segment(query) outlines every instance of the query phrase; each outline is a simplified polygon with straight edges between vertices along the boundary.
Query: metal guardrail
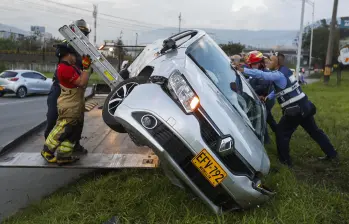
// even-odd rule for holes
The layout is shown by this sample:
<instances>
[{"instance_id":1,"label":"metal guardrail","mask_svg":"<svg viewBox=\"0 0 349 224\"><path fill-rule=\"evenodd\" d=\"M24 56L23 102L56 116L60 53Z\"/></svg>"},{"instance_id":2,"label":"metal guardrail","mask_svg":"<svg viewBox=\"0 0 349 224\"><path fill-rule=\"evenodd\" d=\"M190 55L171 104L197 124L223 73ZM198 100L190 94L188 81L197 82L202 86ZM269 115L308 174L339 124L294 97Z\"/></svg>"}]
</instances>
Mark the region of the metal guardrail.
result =
<instances>
[{"instance_id":1,"label":"metal guardrail","mask_svg":"<svg viewBox=\"0 0 349 224\"><path fill-rule=\"evenodd\" d=\"M25 51L9 50L0 50L0 54L13 54L30 55L43 55L41 54L50 55L55 55L55 52L51 52L35 51Z\"/></svg>"}]
</instances>

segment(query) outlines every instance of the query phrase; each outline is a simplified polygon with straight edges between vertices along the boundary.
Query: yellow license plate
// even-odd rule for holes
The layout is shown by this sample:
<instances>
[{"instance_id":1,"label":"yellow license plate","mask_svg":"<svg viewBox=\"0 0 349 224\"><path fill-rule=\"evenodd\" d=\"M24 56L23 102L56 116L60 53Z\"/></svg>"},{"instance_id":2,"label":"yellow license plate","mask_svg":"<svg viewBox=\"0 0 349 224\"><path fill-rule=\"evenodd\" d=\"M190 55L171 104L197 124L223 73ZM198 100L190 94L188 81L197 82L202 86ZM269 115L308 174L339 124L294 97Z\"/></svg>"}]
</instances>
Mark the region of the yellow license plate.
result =
<instances>
[{"instance_id":1,"label":"yellow license plate","mask_svg":"<svg viewBox=\"0 0 349 224\"><path fill-rule=\"evenodd\" d=\"M215 187L221 183L227 176L227 174L223 169L207 151L206 149L203 149L199 154L194 157L191 161L194 165L209 182L210 182L213 187Z\"/></svg>"},{"instance_id":2,"label":"yellow license plate","mask_svg":"<svg viewBox=\"0 0 349 224\"><path fill-rule=\"evenodd\" d=\"M0 86L0 91L4 90L4 87Z\"/></svg>"}]
</instances>

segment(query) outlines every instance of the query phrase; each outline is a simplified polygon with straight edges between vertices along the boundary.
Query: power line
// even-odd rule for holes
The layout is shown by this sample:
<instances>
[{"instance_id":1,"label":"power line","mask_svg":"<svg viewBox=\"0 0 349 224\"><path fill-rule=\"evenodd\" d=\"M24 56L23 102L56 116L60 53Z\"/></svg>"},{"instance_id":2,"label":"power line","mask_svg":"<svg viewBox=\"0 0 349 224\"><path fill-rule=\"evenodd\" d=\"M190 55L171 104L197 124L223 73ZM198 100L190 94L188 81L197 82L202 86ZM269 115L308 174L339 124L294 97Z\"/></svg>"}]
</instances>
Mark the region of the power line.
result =
<instances>
[{"instance_id":1,"label":"power line","mask_svg":"<svg viewBox=\"0 0 349 224\"><path fill-rule=\"evenodd\" d=\"M57 10L54 10L48 9L46 7L45 11L42 11L43 8L40 8L34 5L28 5L28 7L34 9L39 10L39 12L44 13L52 12L57 13ZM65 16L61 16L64 15L71 16L73 14L77 15L76 14L72 12L71 13L69 12L60 12L58 16L58 14L55 15L55 17L66 18ZM11 11L21 11L21 10L25 11L26 9L10 8L8 8L13 10ZM6 6L8 7L7 4Z\"/></svg>"},{"instance_id":2,"label":"power line","mask_svg":"<svg viewBox=\"0 0 349 224\"><path fill-rule=\"evenodd\" d=\"M68 11L66 11L60 8L49 6L44 5L28 1L24 0L17 0L19 1L27 3L30 3L30 7L36 9L48 11L57 13L57 10L64 11L59 13L62 14L68 15L69 12L69 16L78 14L76 12ZM146 26L129 23L113 20L112 20L105 18L101 18L100 16L100 19L106 20L111 22L114 24L131 27L141 27L148 28L148 30L151 29L156 28L154 27ZM91 17L91 14L83 14L81 11L79 14L84 16L85 17ZM132 30L139 31L143 31L145 30L138 29L134 29ZM38 6L39 7L34 7L34 5ZM56 13L55 15L56 17L58 15ZM58 17L62 17L60 16L58 16ZM86 11L85 9L84 12ZM122 28L124 27L119 27ZM42 12L44 11L40 11Z\"/></svg>"},{"instance_id":3,"label":"power line","mask_svg":"<svg viewBox=\"0 0 349 224\"><path fill-rule=\"evenodd\" d=\"M150 23L144 22L137 20L125 18L111 15L103 13L99 13L99 15L101 15L109 17L118 19L132 22L140 24L150 25L163 27L162 25ZM63 6L80 10L92 13L93 11L86 9L73 6L49 0L42 0L40 1L48 2L61 6Z\"/></svg>"},{"instance_id":4,"label":"power line","mask_svg":"<svg viewBox=\"0 0 349 224\"><path fill-rule=\"evenodd\" d=\"M133 20L120 17L109 15L104 13L100 13L100 15L106 16L109 17L123 20L136 22L137 23L142 24L153 25L154 28L154 26L159 27L165 27L162 25L149 23L137 21L138 20Z\"/></svg>"},{"instance_id":5,"label":"power line","mask_svg":"<svg viewBox=\"0 0 349 224\"><path fill-rule=\"evenodd\" d=\"M110 15L108 14L101 13L97 14L100 15L113 18L120 19L128 21L132 21L133 23L128 22L123 22L125 25L129 25L142 27L151 28L151 29L156 28L163 25L161 25L148 23L142 22L135 20L128 19L120 17ZM81 8L65 4L61 3L63 4L54 1L48 0L47 0L43 2L47 2L52 3L56 5L75 9L80 10L84 12L88 12L89 13L88 16L90 16L92 12L94 11L83 8ZM45 5L44 5L37 3L32 2L23 0L17 0L19 1L23 1L28 3L33 4L44 7L48 7ZM62 10L64 10L60 8L54 7L55 9ZM120 22L122 21L120 21L112 20L116 22ZM138 25L140 24L147 24L149 25ZM153 26L148 26L150 25L155 25ZM50 7L52 7L53 6L48 6ZM87 17L87 14L83 14L86 15ZM74 14L76 13L75 11ZM105 18L100 18L103 19ZM40 0L42 1L44 0ZM138 22L139 24L137 24Z\"/></svg>"}]
</instances>

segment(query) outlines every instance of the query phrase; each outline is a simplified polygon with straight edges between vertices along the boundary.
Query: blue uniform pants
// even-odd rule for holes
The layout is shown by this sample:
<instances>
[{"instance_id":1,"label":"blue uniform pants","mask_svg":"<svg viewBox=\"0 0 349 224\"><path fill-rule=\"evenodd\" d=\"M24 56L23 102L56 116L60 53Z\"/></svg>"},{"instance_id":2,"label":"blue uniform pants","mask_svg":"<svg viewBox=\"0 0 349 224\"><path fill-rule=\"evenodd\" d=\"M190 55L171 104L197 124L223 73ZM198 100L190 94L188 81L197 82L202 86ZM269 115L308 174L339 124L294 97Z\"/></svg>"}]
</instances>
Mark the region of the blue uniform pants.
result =
<instances>
[{"instance_id":1,"label":"blue uniform pants","mask_svg":"<svg viewBox=\"0 0 349 224\"><path fill-rule=\"evenodd\" d=\"M273 107L275 104L275 100L267 100L265 103L266 107L267 117L267 123L275 134L276 131L277 125L277 123L274 118L271 111ZM268 133L268 129L266 127L264 138L266 143L268 143L270 142L270 138Z\"/></svg>"},{"instance_id":2,"label":"blue uniform pants","mask_svg":"<svg viewBox=\"0 0 349 224\"><path fill-rule=\"evenodd\" d=\"M54 83L51 88L50 92L47 99L47 104L48 110L46 115L47 117L47 124L46 129L44 135L46 140L48 136L56 124L56 122L58 118L57 101L60 94L60 89L59 84L56 84Z\"/></svg>"},{"instance_id":3,"label":"blue uniform pants","mask_svg":"<svg viewBox=\"0 0 349 224\"><path fill-rule=\"evenodd\" d=\"M314 118L314 115L310 115L306 117L302 117L301 115L295 116L287 116L283 115L278 125L278 130L276 135L277 137L277 149L280 162L287 165L291 166L292 163L289 151L290 151L289 146L290 139L292 135L299 125L303 127L303 128L310 136L320 147L325 154L329 157L333 157L337 156L337 153L330 141L328 137L317 125Z\"/></svg>"}]
</instances>

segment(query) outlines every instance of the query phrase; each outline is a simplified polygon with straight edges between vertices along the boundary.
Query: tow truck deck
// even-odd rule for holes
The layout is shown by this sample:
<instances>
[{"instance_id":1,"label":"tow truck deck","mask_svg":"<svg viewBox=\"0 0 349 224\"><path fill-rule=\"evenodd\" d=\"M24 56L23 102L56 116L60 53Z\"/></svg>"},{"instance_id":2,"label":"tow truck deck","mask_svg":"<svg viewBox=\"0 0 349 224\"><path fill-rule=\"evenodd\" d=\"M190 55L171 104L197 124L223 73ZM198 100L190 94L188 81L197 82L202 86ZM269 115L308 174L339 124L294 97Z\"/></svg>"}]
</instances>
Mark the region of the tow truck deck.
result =
<instances>
[{"instance_id":1,"label":"tow truck deck","mask_svg":"<svg viewBox=\"0 0 349 224\"><path fill-rule=\"evenodd\" d=\"M113 131L103 122L102 115L102 110L97 108L104 103L105 97L100 97L96 96L86 101L86 110L92 109L85 113L85 120L81 143L89 152L84 155L80 155L80 160L72 164L60 166L56 164L49 164L42 158L40 152L44 143L44 133L45 125L40 129L12 147L0 156L0 167L17 167L40 168L66 168L89 169L102 168L106 169L125 168L156 168L158 165L158 157L154 154L150 148L144 147L137 147L131 140L127 134L121 134Z\"/></svg>"},{"instance_id":2,"label":"tow truck deck","mask_svg":"<svg viewBox=\"0 0 349 224\"><path fill-rule=\"evenodd\" d=\"M82 138L80 142L89 152L85 155L80 155L80 160L72 164L62 166L47 163L41 156L40 152L43 147L44 141L44 126L30 135L10 146L5 152L0 154L0 167L57 168L76 168L80 169L107 168L154 168L158 166L159 161L157 156L148 147L138 147L134 144L127 134L120 134L113 131L105 124L102 118L102 110L98 108L104 104L106 94L101 94L96 85L92 94L94 97L86 101L85 107L86 111ZM91 44L86 36L74 25L65 25L58 30L62 35L77 52L81 55L85 54L90 56L92 60L91 66L97 74L99 74L106 84L103 89L112 89L123 80L116 70L97 49Z\"/></svg>"}]
</instances>

